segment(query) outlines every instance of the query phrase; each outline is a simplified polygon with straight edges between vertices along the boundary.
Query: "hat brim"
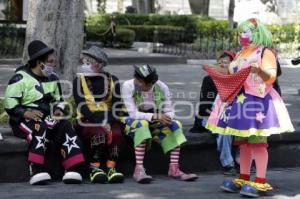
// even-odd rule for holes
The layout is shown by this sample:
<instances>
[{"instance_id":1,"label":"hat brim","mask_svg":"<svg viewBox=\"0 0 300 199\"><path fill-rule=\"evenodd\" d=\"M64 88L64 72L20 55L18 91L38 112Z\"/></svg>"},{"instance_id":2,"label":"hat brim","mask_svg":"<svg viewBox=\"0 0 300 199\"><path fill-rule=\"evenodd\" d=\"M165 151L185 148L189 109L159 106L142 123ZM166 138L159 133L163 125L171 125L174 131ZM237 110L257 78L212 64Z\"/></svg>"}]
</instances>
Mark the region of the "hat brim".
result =
<instances>
[{"instance_id":1,"label":"hat brim","mask_svg":"<svg viewBox=\"0 0 300 199\"><path fill-rule=\"evenodd\" d=\"M105 67L107 65L107 61L104 60L99 58L96 56L92 54L88 51L85 50L83 51L82 52L83 55L87 55L93 58L99 62L102 62L104 65Z\"/></svg>"},{"instance_id":2,"label":"hat brim","mask_svg":"<svg viewBox=\"0 0 300 199\"><path fill-rule=\"evenodd\" d=\"M37 59L42 56L46 54L52 54L54 51L54 49L50 48L46 47L48 48L45 48L31 56L29 60L27 61L29 62Z\"/></svg>"}]
</instances>

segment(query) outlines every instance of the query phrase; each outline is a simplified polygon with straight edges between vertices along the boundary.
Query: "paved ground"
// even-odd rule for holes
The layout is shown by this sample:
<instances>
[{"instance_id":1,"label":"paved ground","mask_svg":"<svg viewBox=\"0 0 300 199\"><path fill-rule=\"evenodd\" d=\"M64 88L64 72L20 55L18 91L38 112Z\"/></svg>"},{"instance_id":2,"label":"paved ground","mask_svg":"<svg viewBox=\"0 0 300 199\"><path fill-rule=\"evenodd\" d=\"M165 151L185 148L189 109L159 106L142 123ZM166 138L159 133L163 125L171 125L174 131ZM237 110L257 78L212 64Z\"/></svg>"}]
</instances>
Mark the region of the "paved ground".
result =
<instances>
[{"instance_id":1,"label":"paved ground","mask_svg":"<svg viewBox=\"0 0 300 199\"><path fill-rule=\"evenodd\" d=\"M156 180L152 184L146 185L136 184L131 178L127 178L124 184L120 184L112 185L108 184L104 185L97 185L86 183L82 185L66 185L57 182L46 186L31 186L27 183L0 184L0 198L5 199L10 198L37 199L44 198L42 199L62 198L67 199L96 198L138 199L165 199L169 198L176 199L192 199L197 198L206 199L216 199L221 198L223 199L240 198L239 194L227 194L222 192L219 187L224 178L223 175L216 173L201 173L198 180L194 182L182 182L170 179L163 176L154 176ZM295 169L273 170L268 173L270 182L274 186L274 191L270 192L267 198L279 199L294 198L300 198L300 168L293 168Z\"/></svg>"}]
</instances>

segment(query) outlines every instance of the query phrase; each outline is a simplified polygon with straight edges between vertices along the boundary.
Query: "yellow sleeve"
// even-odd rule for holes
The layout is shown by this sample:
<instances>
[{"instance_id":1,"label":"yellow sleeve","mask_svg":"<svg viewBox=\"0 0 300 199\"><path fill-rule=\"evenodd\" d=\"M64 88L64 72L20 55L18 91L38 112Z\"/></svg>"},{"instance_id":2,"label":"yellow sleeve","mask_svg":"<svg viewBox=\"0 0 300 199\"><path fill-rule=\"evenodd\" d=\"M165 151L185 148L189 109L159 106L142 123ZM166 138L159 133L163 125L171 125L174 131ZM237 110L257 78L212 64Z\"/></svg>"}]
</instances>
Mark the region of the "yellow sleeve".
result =
<instances>
[{"instance_id":1,"label":"yellow sleeve","mask_svg":"<svg viewBox=\"0 0 300 199\"><path fill-rule=\"evenodd\" d=\"M267 84L271 84L276 80L277 74L277 67L276 58L274 54L271 50L267 49L265 49L263 54L262 61L261 69L266 73L270 75L270 78L264 82Z\"/></svg>"}]
</instances>

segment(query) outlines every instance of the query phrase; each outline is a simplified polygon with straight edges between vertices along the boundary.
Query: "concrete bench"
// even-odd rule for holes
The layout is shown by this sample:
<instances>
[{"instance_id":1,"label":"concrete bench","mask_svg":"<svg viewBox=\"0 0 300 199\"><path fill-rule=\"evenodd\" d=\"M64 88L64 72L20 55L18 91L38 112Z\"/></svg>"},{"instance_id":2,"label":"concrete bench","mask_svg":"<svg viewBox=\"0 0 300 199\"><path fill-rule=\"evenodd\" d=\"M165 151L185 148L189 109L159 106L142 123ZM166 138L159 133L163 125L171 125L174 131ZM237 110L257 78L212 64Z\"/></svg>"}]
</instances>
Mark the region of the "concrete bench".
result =
<instances>
[{"instance_id":1,"label":"concrete bench","mask_svg":"<svg viewBox=\"0 0 300 199\"><path fill-rule=\"evenodd\" d=\"M8 128L0 128L3 138L0 142L0 182L16 182L27 181L29 178L29 172L27 160L27 145L26 141L12 136L11 130ZM217 170L221 168L219 163L218 154L216 150L216 144L215 137L209 133L193 134L188 132L188 128L184 129L188 142L188 143L182 147L181 166L183 170L197 172ZM284 134L271 136L269 140L269 150L270 154L269 159L269 167L296 167L300 166L300 133L288 133ZM168 167L169 157L164 155L159 145L153 143L152 148L147 154L145 160L145 166L149 174L166 174ZM134 153L131 143L125 142L123 149L120 155L120 159L118 165L118 169L128 176L131 176L133 171L135 162ZM59 160L59 151L56 151L50 146L48 153L46 155L47 164L51 175L54 179L59 180L64 172ZM53 153L57 153L57 156L49 155Z\"/></svg>"}]
</instances>

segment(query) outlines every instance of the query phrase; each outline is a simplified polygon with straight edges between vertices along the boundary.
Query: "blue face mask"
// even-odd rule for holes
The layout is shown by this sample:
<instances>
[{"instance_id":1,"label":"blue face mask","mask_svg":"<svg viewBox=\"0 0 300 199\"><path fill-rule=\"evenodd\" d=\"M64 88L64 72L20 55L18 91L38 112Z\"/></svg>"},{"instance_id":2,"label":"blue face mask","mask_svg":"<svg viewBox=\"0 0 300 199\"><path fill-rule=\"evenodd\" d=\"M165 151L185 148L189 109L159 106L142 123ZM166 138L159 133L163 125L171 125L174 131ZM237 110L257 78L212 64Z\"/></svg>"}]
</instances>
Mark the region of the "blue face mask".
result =
<instances>
[{"instance_id":1,"label":"blue face mask","mask_svg":"<svg viewBox=\"0 0 300 199\"><path fill-rule=\"evenodd\" d=\"M83 64L82 63L81 70L82 72L86 74L94 74L95 73L92 68L92 65L90 64L85 64L87 63Z\"/></svg>"},{"instance_id":2,"label":"blue face mask","mask_svg":"<svg viewBox=\"0 0 300 199\"><path fill-rule=\"evenodd\" d=\"M54 69L54 67L53 66L49 66L44 64L42 64L44 68L43 67L41 71L44 76L48 77L52 74L55 74Z\"/></svg>"}]
</instances>

